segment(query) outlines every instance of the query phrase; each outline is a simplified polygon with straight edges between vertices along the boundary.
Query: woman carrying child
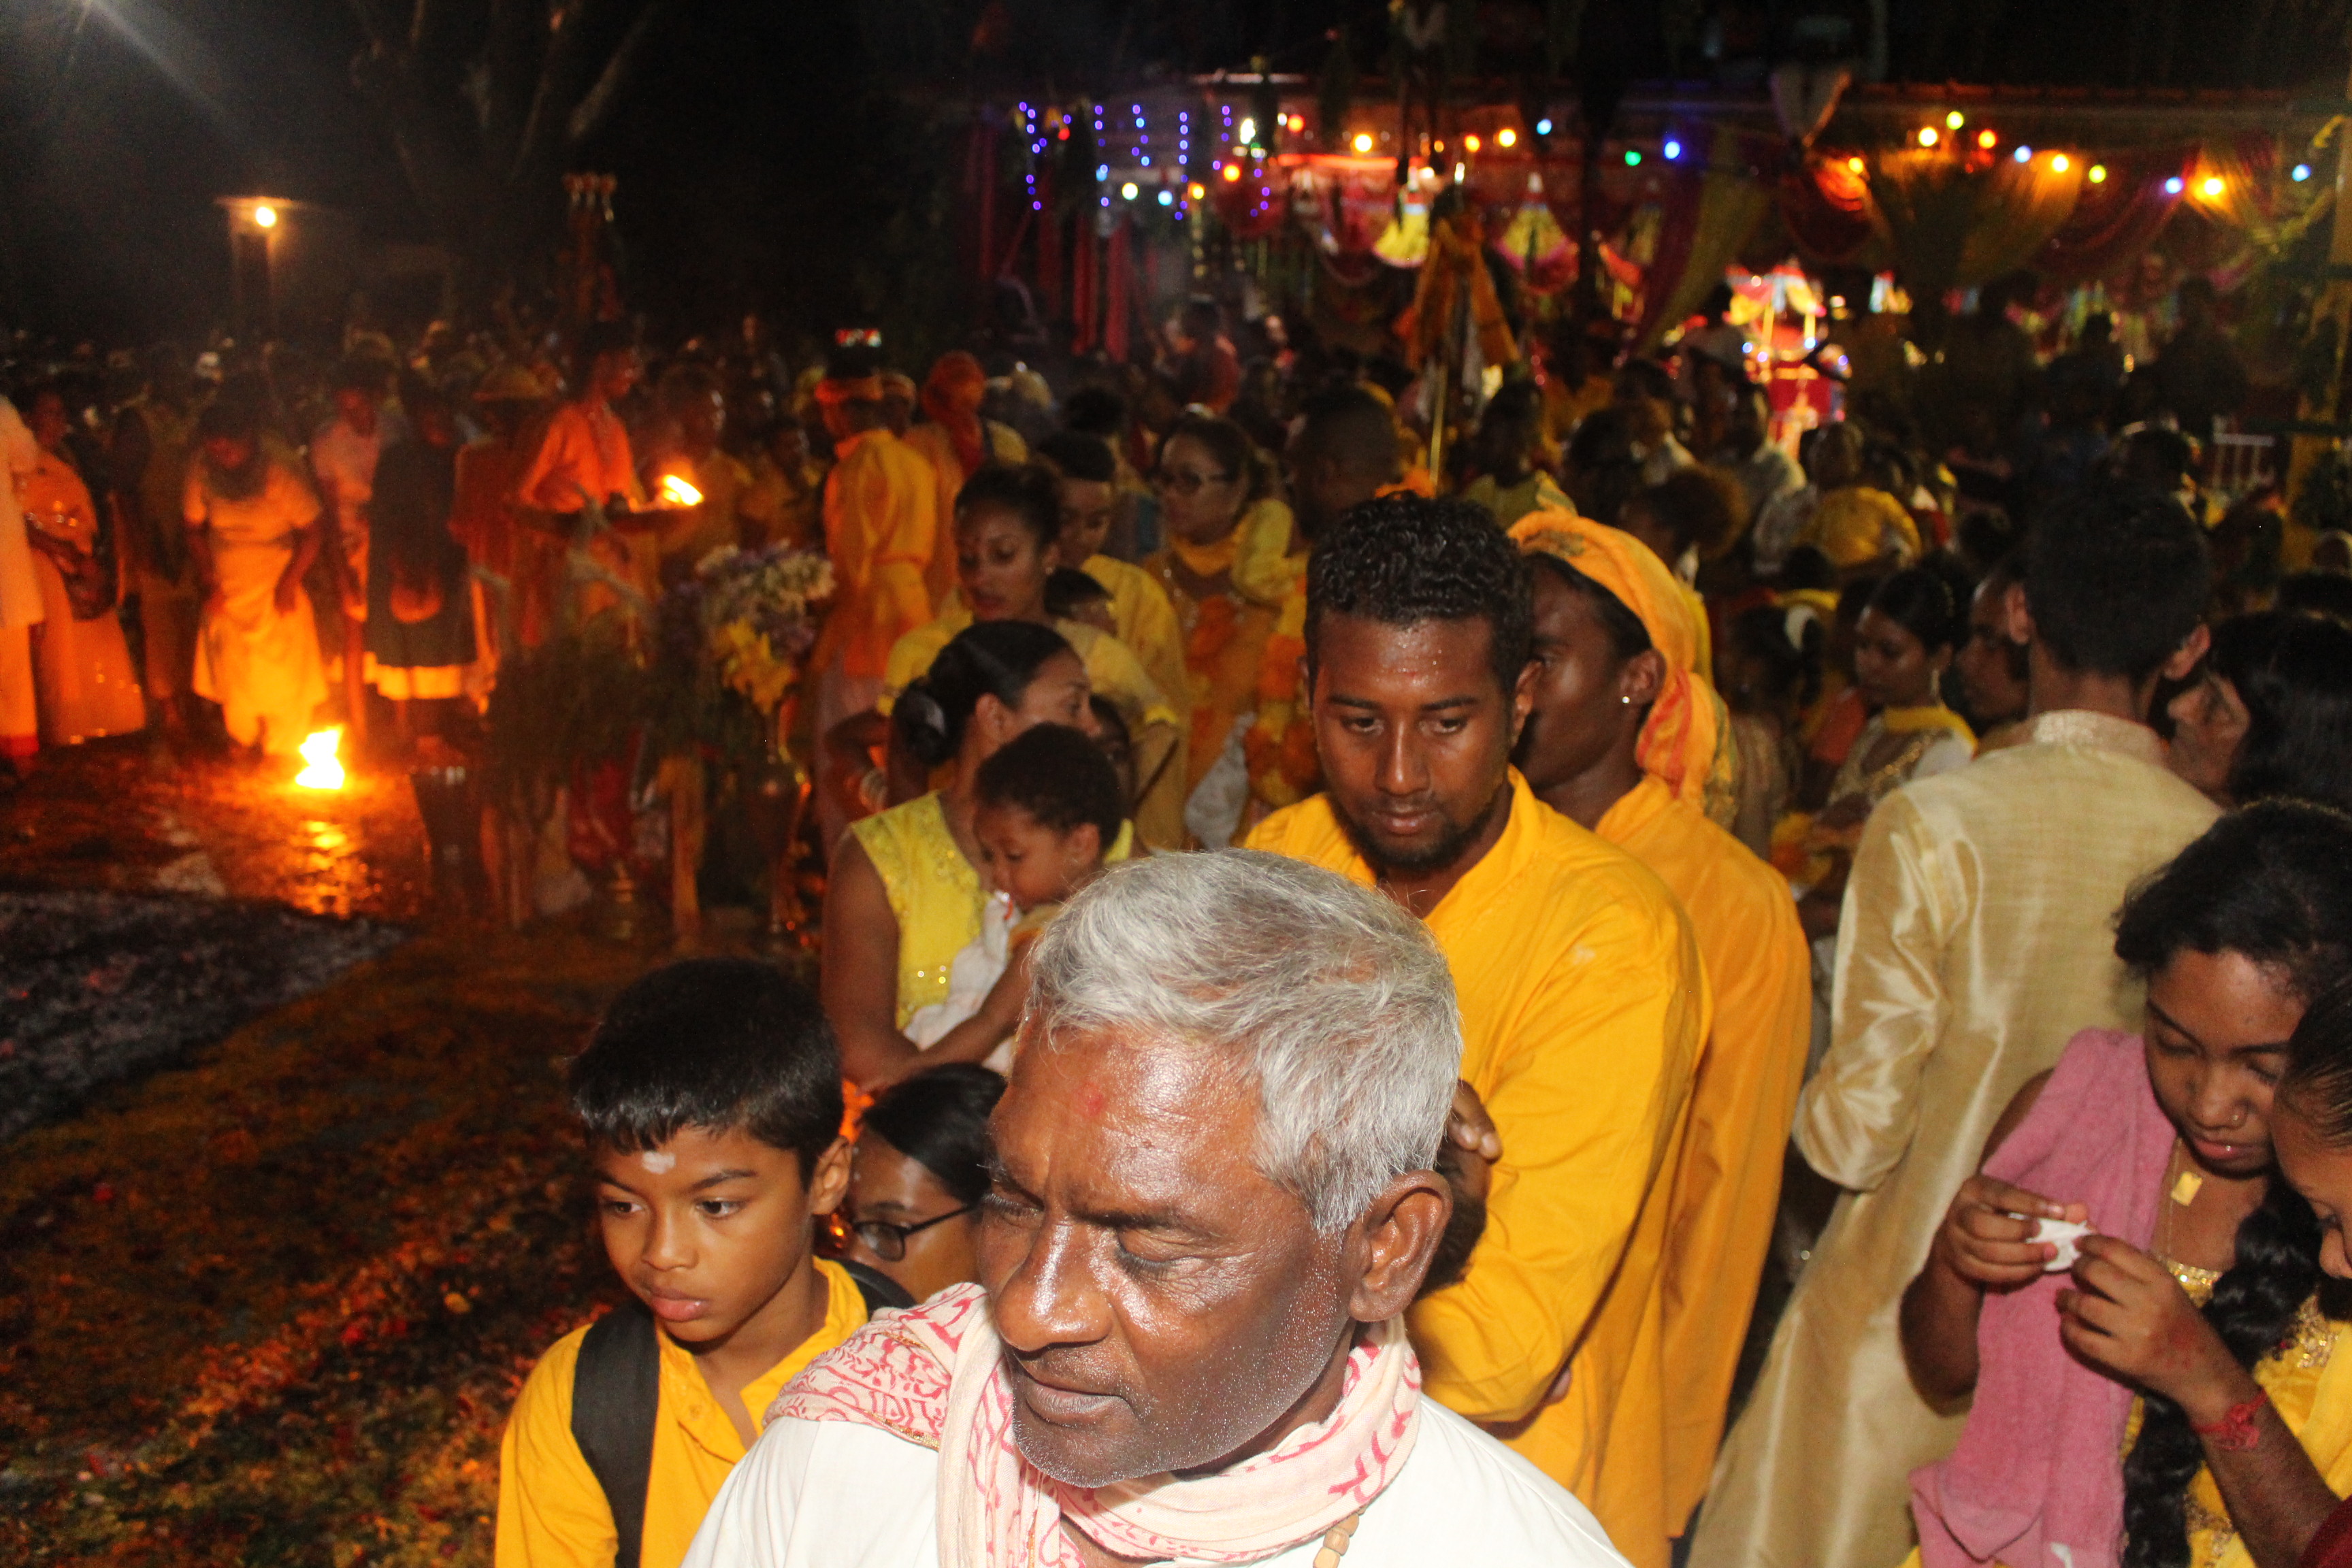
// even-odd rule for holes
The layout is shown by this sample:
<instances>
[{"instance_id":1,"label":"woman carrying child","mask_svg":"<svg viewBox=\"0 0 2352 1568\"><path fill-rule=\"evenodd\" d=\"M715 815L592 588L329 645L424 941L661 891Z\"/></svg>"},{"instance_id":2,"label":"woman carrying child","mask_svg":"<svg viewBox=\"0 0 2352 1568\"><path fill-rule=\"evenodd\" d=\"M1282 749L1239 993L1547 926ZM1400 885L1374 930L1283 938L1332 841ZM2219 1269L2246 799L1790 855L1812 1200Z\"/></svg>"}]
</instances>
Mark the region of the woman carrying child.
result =
<instances>
[{"instance_id":1,"label":"woman carrying child","mask_svg":"<svg viewBox=\"0 0 2352 1568\"><path fill-rule=\"evenodd\" d=\"M936 619L900 637L890 650L877 712L886 721L910 683L929 671L950 638L977 623L1022 622L1054 631L1076 653L1093 689L1117 704L1144 760L1145 798L1133 808L1139 831L1149 842L1181 847L1183 761L1176 711L1126 644L1091 624L1051 616L1046 588L1058 563L1059 481L1042 465L987 464L964 481L952 521L958 588ZM857 715L835 728L834 750L845 755L864 752L884 740L884 724L871 715ZM923 773L896 764L920 762L894 744L888 794L901 800L924 787Z\"/></svg>"},{"instance_id":2,"label":"woman carrying child","mask_svg":"<svg viewBox=\"0 0 2352 1568\"><path fill-rule=\"evenodd\" d=\"M2352 1366L2334 1361L2342 1329L2318 1311L2320 1233L2308 1204L2273 1173L2273 1093L2305 1008L2352 960L2352 819L2303 804L2271 801L2223 818L2129 899L2119 918L2116 953L2147 985L2144 1037L2084 1030L2053 1070L2026 1081L1995 1126L1981 1173L1963 1185L1901 1306L1902 1343L1912 1378L1933 1402L1974 1401L1956 1452L1911 1478L1924 1568L2065 1563L2075 1568L2290 1568L2335 1499L2328 1481L2352 1468Z\"/></svg>"},{"instance_id":3,"label":"woman carrying child","mask_svg":"<svg viewBox=\"0 0 2352 1568\"><path fill-rule=\"evenodd\" d=\"M856 823L835 852L825 903L822 990L825 1008L838 1033L846 1073L869 1092L926 1065L922 1049L906 1032L919 1009L948 999L956 956L981 936L988 901L981 868L985 855L975 828L981 766L1013 739L1039 724L1060 724L1090 735L1094 729L1087 673L1071 646L1051 628L1013 620L981 622L959 633L898 698L891 721L895 741L928 768L953 766L944 786ZM1124 833L1102 853L1111 862L1127 857L1129 837Z\"/></svg>"}]
</instances>

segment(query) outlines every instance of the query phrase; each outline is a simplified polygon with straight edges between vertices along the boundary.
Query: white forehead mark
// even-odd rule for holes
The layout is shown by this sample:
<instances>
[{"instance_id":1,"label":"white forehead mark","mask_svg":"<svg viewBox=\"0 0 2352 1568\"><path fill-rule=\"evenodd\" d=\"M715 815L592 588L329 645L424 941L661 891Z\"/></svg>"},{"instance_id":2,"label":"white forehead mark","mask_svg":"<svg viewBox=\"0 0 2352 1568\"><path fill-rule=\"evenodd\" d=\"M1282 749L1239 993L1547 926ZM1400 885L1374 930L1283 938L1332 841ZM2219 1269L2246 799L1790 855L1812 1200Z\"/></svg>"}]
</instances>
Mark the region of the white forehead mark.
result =
<instances>
[{"instance_id":1,"label":"white forehead mark","mask_svg":"<svg viewBox=\"0 0 2352 1568\"><path fill-rule=\"evenodd\" d=\"M669 1152L648 1150L640 1153L640 1161L645 1170L653 1174L661 1174L669 1172L677 1164L677 1156Z\"/></svg>"}]
</instances>

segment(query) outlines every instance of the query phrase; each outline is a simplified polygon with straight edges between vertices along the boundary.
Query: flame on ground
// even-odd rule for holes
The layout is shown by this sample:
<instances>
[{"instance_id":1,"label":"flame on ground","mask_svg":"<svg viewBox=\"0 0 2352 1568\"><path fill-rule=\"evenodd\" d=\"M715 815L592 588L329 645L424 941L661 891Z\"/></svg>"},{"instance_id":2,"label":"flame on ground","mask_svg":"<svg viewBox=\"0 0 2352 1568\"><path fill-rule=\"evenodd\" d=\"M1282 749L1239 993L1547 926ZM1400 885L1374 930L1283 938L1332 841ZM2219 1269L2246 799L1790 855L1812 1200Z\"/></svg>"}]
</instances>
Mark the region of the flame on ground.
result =
<instances>
[{"instance_id":1,"label":"flame on ground","mask_svg":"<svg viewBox=\"0 0 2352 1568\"><path fill-rule=\"evenodd\" d=\"M321 790L340 790L345 784L345 771L336 756L341 732L341 727L312 732L300 745L299 751L307 764L294 781L298 786Z\"/></svg>"},{"instance_id":2,"label":"flame on ground","mask_svg":"<svg viewBox=\"0 0 2352 1568\"><path fill-rule=\"evenodd\" d=\"M672 504L681 507L693 507L700 504L704 498L701 491L679 476L670 475L664 478L661 484L662 498Z\"/></svg>"}]
</instances>

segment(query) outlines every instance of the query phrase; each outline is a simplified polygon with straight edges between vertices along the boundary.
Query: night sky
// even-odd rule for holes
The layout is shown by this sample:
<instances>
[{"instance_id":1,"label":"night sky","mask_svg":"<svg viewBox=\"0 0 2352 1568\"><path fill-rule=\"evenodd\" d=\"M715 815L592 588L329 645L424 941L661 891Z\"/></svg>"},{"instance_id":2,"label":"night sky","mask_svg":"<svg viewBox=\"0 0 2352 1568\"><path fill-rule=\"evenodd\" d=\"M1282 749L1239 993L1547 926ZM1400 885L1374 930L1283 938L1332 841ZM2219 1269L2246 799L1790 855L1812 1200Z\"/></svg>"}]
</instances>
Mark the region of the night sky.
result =
<instances>
[{"instance_id":1,"label":"night sky","mask_svg":"<svg viewBox=\"0 0 2352 1568\"><path fill-rule=\"evenodd\" d=\"M1378 69L1383 6L1326 0L995 0L996 58L974 61L970 45L988 0L674 0L631 90L573 165L617 173L627 301L669 329L717 326L747 305L765 304L791 329L815 332L871 310L877 290L926 286L920 273L877 271L877 248L947 223L961 143L929 122L941 105L1018 85L1074 95L1153 67L1243 66L1261 49L1282 69L1313 73L1335 23L1353 17L1361 66ZM435 238L402 173L389 132L352 85L350 66L363 39L352 0L8 0L0 9L0 324L113 343L200 332L225 311L228 268L218 195L264 193L348 209L376 240L418 242ZM1980 37L1943 32L1993 80L2114 81L2130 30L2169 5L2178 13L2182 79L2200 83L2296 79L2340 93L2339 51L2283 45L2268 65L2242 60L2229 6L2200 7L2177 0L2068 0L2032 7L2011 5ZM1666 71L1651 0L1588 0L1588 35L1612 38L1636 77ZM1951 0L1891 0L1898 71L1942 21L1966 28L1995 8ZM1485 0L1489 26L1541 31L1539 0ZM1764 12L1751 0L1731 0L1712 13Z\"/></svg>"}]
</instances>

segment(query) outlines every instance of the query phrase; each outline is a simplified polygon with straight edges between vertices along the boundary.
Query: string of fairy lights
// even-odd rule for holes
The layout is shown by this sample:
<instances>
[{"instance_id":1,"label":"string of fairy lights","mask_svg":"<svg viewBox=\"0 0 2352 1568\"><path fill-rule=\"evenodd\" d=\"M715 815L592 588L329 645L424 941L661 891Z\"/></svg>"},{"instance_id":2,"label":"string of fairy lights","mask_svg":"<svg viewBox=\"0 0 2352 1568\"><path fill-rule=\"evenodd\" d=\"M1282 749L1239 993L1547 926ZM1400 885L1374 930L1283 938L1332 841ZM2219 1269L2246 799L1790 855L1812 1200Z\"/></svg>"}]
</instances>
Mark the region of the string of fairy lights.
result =
<instances>
[{"instance_id":1,"label":"string of fairy lights","mask_svg":"<svg viewBox=\"0 0 2352 1568\"><path fill-rule=\"evenodd\" d=\"M1042 214L1048 199L1047 163L1081 125L1091 125L1091 168L1072 159L1081 178L1090 173L1093 200L1106 216L1123 207L1141 216L1156 210L1180 226L1192 220L1213 183L1255 188L1234 193L1253 218L1263 217L1278 197L1269 161L1289 154L1325 154L1338 147L1360 159L1394 160L1395 133L1366 127L1345 132L1329 146L1310 135L1305 114L1277 111L1264 117L1229 100L1215 103L1213 123L1204 103L1158 110L1134 99L1064 107L1021 100L1010 118L1023 145L1023 183L1031 211ZM1899 137L1884 151L1940 153L1981 169L2001 157L2062 176L2080 168L2082 180L2095 187L2110 179L2110 164L2093 153L2035 147L1953 109ZM1467 178L1471 162L1488 151L1520 156L1540 152L1555 128L1551 118L1538 117L1531 139L1512 124L1462 133L1452 149L1443 136L1415 136L1404 157L1415 184L1451 174L1456 184ZM1627 168L1641 168L1652 155L1671 166L1705 166L1694 151L1701 137L1669 124L1653 139L1617 143L1613 154ZM2218 201L2227 195L2231 177L2208 164L2164 177L2164 194ZM1866 181L1874 173L1874 158L1858 150L1817 153ZM2301 185L2314 177L2308 153L2286 170L2289 181Z\"/></svg>"}]
</instances>

